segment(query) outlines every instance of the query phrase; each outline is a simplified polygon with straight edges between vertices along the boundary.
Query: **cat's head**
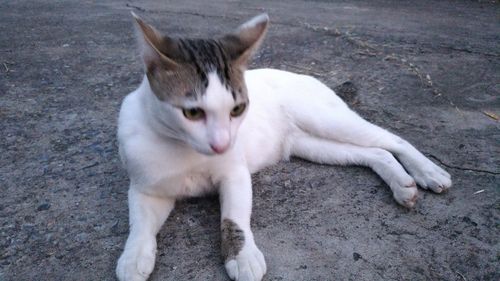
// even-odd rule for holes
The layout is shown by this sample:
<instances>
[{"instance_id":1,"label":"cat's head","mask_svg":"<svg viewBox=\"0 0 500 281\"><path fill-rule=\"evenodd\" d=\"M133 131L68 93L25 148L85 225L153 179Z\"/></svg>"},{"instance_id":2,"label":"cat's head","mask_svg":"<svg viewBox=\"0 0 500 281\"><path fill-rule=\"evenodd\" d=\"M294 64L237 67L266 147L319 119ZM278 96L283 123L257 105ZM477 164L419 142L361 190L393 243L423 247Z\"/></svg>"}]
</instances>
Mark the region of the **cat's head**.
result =
<instances>
[{"instance_id":1,"label":"cat's head","mask_svg":"<svg viewBox=\"0 0 500 281\"><path fill-rule=\"evenodd\" d=\"M146 75L151 89L155 96L156 109L153 118L157 118L168 136L181 141L189 145L199 152L208 155L221 154L228 150L234 143L238 129L249 108L249 100L244 78L244 72L251 56L260 44L266 32L268 24L268 18L266 14L260 15L243 24L234 32L218 38L208 39L194 39L174 38L163 35L134 14L137 24L139 44L146 71Z\"/></svg>"}]
</instances>

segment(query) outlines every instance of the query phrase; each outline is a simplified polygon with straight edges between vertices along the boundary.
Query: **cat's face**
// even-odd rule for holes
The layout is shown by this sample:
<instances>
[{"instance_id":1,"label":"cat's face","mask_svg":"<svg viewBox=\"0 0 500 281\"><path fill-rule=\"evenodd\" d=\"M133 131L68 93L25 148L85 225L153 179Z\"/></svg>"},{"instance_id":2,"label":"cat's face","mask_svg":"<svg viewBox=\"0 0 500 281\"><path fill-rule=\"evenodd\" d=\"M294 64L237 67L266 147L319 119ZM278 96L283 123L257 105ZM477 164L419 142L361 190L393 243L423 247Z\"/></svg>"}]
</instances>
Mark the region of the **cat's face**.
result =
<instances>
[{"instance_id":1,"label":"cat's face","mask_svg":"<svg viewBox=\"0 0 500 281\"><path fill-rule=\"evenodd\" d=\"M164 36L137 17L142 55L146 68L146 73L150 87L157 99L159 112L155 112L154 118L159 119L159 123L163 124L169 136L186 143L199 152L208 155L221 154L228 150L235 141L238 129L250 105L244 78L244 72L248 61L253 51L257 48L265 33L268 20L267 15L261 15L242 25L236 32L217 39L178 39Z\"/></svg>"},{"instance_id":2,"label":"cat's face","mask_svg":"<svg viewBox=\"0 0 500 281\"><path fill-rule=\"evenodd\" d=\"M194 97L173 99L171 102L160 102L159 106L163 112L155 117L163 119L172 135L170 136L188 144L196 150L201 153L209 155L223 153L231 147L235 140L238 129L248 109L249 103L246 92L236 95L234 98L227 86L222 83L215 71L207 73L207 86L203 88L203 93Z\"/></svg>"}]
</instances>

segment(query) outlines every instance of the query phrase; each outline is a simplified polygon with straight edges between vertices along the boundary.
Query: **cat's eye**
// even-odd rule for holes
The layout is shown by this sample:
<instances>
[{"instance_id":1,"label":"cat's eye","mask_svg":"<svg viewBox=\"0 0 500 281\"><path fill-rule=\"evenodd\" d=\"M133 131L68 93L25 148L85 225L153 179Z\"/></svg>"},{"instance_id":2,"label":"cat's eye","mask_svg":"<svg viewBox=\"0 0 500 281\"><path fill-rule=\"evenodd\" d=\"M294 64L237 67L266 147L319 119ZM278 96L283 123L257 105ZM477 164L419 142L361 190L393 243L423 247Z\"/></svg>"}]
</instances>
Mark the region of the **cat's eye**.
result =
<instances>
[{"instance_id":1,"label":"cat's eye","mask_svg":"<svg viewBox=\"0 0 500 281\"><path fill-rule=\"evenodd\" d=\"M244 103L243 103L236 106L231 110L230 115L233 117L237 117L241 115L242 115L246 108L246 104Z\"/></svg>"},{"instance_id":2,"label":"cat's eye","mask_svg":"<svg viewBox=\"0 0 500 281\"><path fill-rule=\"evenodd\" d=\"M193 108L188 108L182 109L183 115L188 119L194 121L200 120L204 118L205 117L205 113L201 108L195 107Z\"/></svg>"}]
</instances>

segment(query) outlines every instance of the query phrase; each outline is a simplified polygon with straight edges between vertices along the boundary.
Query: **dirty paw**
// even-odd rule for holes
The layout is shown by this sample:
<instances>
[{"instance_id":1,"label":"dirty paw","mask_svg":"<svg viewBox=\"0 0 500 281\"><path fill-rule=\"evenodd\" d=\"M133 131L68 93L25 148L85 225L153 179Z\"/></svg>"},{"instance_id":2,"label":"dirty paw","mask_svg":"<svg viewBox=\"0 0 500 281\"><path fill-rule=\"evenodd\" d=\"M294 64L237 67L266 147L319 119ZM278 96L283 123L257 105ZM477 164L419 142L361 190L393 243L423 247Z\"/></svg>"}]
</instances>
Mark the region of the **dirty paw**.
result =
<instances>
[{"instance_id":1,"label":"dirty paw","mask_svg":"<svg viewBox=\"0 0 500 281\"><path fill-rule=\"evenodd\" d=\"M243 248L241 252L236 256L226 261L225 267L229 276L232 280L241 281L260 281L263 277L266 272L266 265L264 257L260 250L254 245Z\"/></svg>"}]
</instances>

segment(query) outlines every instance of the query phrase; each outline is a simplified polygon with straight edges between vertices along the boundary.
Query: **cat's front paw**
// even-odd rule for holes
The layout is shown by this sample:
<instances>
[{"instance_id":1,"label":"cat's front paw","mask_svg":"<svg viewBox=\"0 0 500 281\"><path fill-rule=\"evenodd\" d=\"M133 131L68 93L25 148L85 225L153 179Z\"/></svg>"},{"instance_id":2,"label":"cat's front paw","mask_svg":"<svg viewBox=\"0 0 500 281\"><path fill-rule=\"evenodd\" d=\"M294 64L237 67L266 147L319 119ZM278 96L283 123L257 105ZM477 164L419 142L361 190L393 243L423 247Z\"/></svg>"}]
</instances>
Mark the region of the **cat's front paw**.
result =
<instances>
[{"instance_id":1,"label":"cat's front paw","mask_svg":"<svg viewBox=\"0 0 500 281\"><path fill-rule=\"evenodd\" d=\"M120 281L146 281L153 270L155 262L156 250L156 241L150 239L147 241L143 240L140 242L130 243L131 245L127 242L125 249L118 261L116 272L117 276Z\"/></svg>"},{"instance_id":2,"label":"cat's front paw","mask_svg":"<svg viewBox=\"0 0 500 281\"><path fill-rule=\"evenodd\" d=\"M225 267L229 276L232 280L241 281L260 281L263 277L266 272L266 265L264 257L261 251L257 247L253 242L252 245L245 246L237 255L226 261Z\"/></svg>"}]
</instances>

